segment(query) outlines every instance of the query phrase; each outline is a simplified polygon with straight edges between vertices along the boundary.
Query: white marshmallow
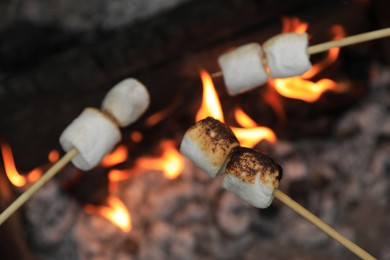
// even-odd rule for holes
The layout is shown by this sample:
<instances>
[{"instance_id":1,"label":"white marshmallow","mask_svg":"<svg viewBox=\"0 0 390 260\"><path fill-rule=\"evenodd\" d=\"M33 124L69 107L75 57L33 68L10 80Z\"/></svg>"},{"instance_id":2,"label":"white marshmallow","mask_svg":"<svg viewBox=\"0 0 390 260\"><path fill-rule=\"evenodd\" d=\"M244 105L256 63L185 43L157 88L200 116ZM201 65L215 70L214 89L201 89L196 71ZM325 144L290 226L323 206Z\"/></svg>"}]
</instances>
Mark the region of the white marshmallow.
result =
<instances>
[{"instance_id":1,"label":"white marshmallow","mask_svg":"<svg viewBox=\"0 0 390 260\"><path fill-rule=\"evenodd\" d=\"M231 129L219 121L209 117L198 122L187 130L181 143L180 149L181 153L189 159L196 165L211 177L214 177L223 172L226 165L226 162L231 150L240 144L231 130Z\"/></svg>"},{"instance_id":2,"label":"white marshmallow","mask_svg":"<svg viewBox=\"0 0 390 260\"><path fill-rule=\"evenodd\" d=\"M120 82L109 91L103 101L101 110L113 116L118 123L121 127L125 127L137 120L145 111L148 107L150 102L149 94L146 88L142 83L135 79L130 78Z\"/></svg>"},{"instance_id":3,"label":"white marshmallow","mask_svg":"<svg viewBox=\"0 0 390 260\"><path fill-rule=\"evenodd\" d=\"M238 48L219 57L218 61L223 73L224 82L227 87L227 90L230 95L236 95L248 91L265 83L268 81L268 77L262 62L263 51L260 45L256 43L249 43Z\"/></svg>"},{"instance_id":4,"label":"white marshmallow","mask_svg":"<svg viewBox=\"0 0 390 260\"><path fill-rule=\"evenodd\" d=\"M263 48L265 53L267 57L267 61L271 76L274 78L283 78L297 76L302 74L310 69L311 65L308 53L307 54L308 40L308 35L305 33L301 34L295 33L284 33L275 36L271 38L263 44Z\"/></svg>"},{"instance_id":5,"label":"white marshmallow","mask_svg":"<svg viewBox=\"0 0 390 260\"><path fill-rule=\"evenodd\" d=\"M230 161L227 164L225 174L222 185L225 189L232 192L253 206L259 208L265 208L269 206L273 199L273 190L277 187L282 176L282 168L269 157L263 154L257 152L249 148L237 147L232 150Z\"/></svg>"},{"instance_id":6,"label":"white marshmallow","mask_svg":"<svg viewBox=\"0 0 390 260\"><path fill-rule=\"evenodd\" d=\"M121 138L121 134L116 124L109 117L98 110L93 108L86 108L62 133L59 140L62 147L66 152L74 148L78 149L78 153L72 160L73 164L78 168L85 170L89 170L98 165L102 158L111 151Z\"/></svg>"}]
</instances>

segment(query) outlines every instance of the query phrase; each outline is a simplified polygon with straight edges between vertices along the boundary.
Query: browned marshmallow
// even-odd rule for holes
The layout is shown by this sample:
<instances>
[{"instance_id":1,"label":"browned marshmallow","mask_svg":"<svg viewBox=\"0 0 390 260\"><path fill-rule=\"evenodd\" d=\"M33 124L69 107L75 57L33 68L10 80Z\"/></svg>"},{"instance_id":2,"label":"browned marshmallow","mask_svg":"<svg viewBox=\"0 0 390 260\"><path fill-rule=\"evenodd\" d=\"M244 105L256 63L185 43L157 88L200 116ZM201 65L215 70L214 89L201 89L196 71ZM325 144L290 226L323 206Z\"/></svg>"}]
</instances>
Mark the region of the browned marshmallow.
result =
<instances>
[{"instance_id":1,"label":"browned marshmallow","mask_svg":"<svg viewBox=\"0 0 390 260\"><path fill-rule=\"evenodd\" d=\"M279 182L282 177L282 168L269 157L250 148L236 147L232 150L231 157L226 167L225 174L226 172L222 185L225 189L234 193L253 206L260 208L266 208L271 204L273 197L273 190L278 187Z\"/></svg>"},{"instance_id":2,"label":"browned marshmallow","mask_svg":"<svg viewBox=\"0 0 390 260\"><path fill-rule=\"evenodd\" d=\"M219 121L209 117L198 122L187 130L182 141L180 149L181 153L189 159L201 169L206 172L209 176L214 177L223 172L226 164L225 162L233 148L239 146L239 143L231 129Z\"/></svg>"}]
</instances>

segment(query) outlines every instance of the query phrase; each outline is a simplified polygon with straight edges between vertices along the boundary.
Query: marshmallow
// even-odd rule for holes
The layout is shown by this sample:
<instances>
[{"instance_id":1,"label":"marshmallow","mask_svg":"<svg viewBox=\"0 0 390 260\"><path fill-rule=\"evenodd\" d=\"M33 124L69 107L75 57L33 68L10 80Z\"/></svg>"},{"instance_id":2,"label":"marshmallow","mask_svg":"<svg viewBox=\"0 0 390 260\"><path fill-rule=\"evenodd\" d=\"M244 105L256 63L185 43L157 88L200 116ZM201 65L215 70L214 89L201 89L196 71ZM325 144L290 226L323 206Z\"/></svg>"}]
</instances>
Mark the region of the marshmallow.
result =
<instances>
[{"instance_id":1,"label":"marshmallow","mask_svg":"<svg viewBox=\"0 0 390 260\"><path fill-rule=\"evenodd\" d=\"M268 77L262 62L263 51L260 45L256 43L251 43L238 47L238 48L219 57L218 61L223 73L224 80L228 93L233 96L250 90L261 85L262 85L268 81Z\"/></svg>"},{"instance_id":2,"label":"marshmallow","mask_svg":"<svg viewBox=\"0 0 390 260\"><path fill-rule=\"evenodd\" d=\"M150 101L149 93L144 85L135 79L130 78L120 82L109 91L103 101L101 110L111 115L117 122L119 126L123 127L127 126L137 120L145 111L148 108Z\"/></svg>"},{"instance_id":3,"label":"marshmallow","mask_svg":"<svg viewBox=\"0 0 390 260\"><path fill-rule=\"evenodd\" d=\"M307 51L308 43L308 35L305 33L301 34L295 33L285 33L274 36L263 44L263 48L265 53L267 57L267 61L271 76L274 78L283 78L301 75L302 74L310 69L311 65Z\"/></svg>"},{"instance_id":4,"label":"marshmallow","mask_svg":"<svg viewBox=\"0 0 390 260\"><path fill-rule=\"evenodd\" d=\"M225 174L222 185L225 189L235 194L253 206L260 208L265 208L269 206L273 199L273 192L275 187L276 189L282 177L282 168L269 157L250 148L237 147L233 149L230 160L227 164Z\"/></svg>"},{"instance_id":5,"label":"marshmallow","mask_svg":"<svg viewBox=\"0 0 390 260\"><path fill-rule=\"evenodd\" d=\"M227 159L231 151L234 147L239 146L239 143L231 129L219 121L210 117L209 117L198 122L187 130L181 143L180 150L183 155L184 155L211 177L216 177L219 173L223 173L225 168Z\"/></svg>"},{"instance_id":6,"label":"marshmallow","mask_svg":"<svg viewBox=\"0 0 390 260\"><path fill-rule=\"evenodd\" d=\"M72 160L73 164L78 168L85 170L89 170L98 165L102 158L112 150L114 146L118 143L121 137L121 134L116 124L109 117L98 110L93 108L86 108L62 133L59 140L63 149L67 152L73 148L77 149L78 153Z\"/></svg>"}]
</instances>

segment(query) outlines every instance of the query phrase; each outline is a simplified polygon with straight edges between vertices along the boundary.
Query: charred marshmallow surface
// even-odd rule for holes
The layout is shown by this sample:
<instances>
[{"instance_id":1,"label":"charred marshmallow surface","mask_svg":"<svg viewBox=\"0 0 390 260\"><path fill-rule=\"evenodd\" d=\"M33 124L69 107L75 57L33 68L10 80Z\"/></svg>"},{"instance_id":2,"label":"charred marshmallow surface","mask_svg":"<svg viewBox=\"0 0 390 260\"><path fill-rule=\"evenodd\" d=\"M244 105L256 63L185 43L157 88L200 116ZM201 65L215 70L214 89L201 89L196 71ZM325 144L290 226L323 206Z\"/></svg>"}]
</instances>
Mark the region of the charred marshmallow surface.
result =
<instances>
[{"instance_id":1,"label":"charred marshmallow surface","mask_svg":"<svg viewBox=\"0 0 390 260\"><path fill-rule=\"evenodd\" d=\"M215 177L220 173L224 172L226 161L233 148L239 146L239 143L231 129L219 121L209 117L198 122L186 131L179 151L211 177Z\"/></svg>"},{"instance_id":2,"label":"charred marshmallow surface","mask_svg":"<svg viewBox=\"0 0 390 260\"><path fill-rule=\"evenodd\" d=\"M237 195L252 205L259 208L266 208L271 204L273 197L273 190L278 187L279 182L282 177L282 168L269 157L250 148L237 147L233 149L231 157L226 167L226 173L222 185L225 189L230 191Z\"/></svg>"}]
</instances>

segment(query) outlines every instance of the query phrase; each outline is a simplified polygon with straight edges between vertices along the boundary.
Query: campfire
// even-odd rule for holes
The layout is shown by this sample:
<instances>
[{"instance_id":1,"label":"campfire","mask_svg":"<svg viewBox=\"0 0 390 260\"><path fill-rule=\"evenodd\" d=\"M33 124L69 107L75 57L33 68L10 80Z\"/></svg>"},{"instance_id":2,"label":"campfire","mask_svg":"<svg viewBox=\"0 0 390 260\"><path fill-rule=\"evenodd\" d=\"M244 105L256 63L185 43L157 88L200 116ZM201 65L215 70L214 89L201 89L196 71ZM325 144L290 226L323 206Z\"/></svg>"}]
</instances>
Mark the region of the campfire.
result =
<instances>
[{"instance_id":1,"label":"campfire","mask_svg":"<svg viewBox=\"0 0 390 260\"><path fill-rule=\"evenodd\" d=\"M300 76L270 79L264 85L234 98L226 94L226 87L214 67L201 66L192 87L201 95L201 100L196 96L184 106L181 102L173 101L169 105L149 112L128 129L121 129L122 139L96 166L83 172L71 164L66 164L59 174L36 192L16 216L25 229L29 251L40 259L66 258L79 259L128 259L245 258L252 259L260 255L272 259L283 259L291 256L330 257L352 258L353 255L300 216L277 200L268 209L255 209L235 195L221 188L222 178L211 178L180 153L179 148L186 128L207 117L212 117L230 127L241 146L266 152L284 168L284 176L280 183L280 189L352 241L376 256L386 258L389 253L382 233L387 230L387 195L390 183L385 177L389 151L387 142L377 145L377 140L386 140L389 134L386 110L386 101L389 69L376 64L370 66L372 74L370 81L366 82L367 94L356 94L353 82L333 78L331 72L339 68L340 47L334 47L315 59L312 68ZM288 131L291 109L301 110L327 104L328 94L350 98L352 105L343 107L342 114L332 118L332 123L325 124L330 133L326 138L311 137L307 138L287 138L283 131ZM45 172L61 160L61 152L53 149L47 155L46 162L26 171L20 171L11 146L5 141L0 142L4 176L14 199L38 182ZM282 17L282 32L306 33L311 26L297 18ZM348 36L341 25L335 24L328 28L331 36L326 41L339 40ZM297 122L303 129L311 124L311 117L323 116L314 112L305 114L306 118ZM370 225L365 224L372 219L373 210L379 214L375 222ZM90 193L88 198L79 199L79 194ZM310 40L316 36L309 33Z\"/></svg>"}]
</instances>

